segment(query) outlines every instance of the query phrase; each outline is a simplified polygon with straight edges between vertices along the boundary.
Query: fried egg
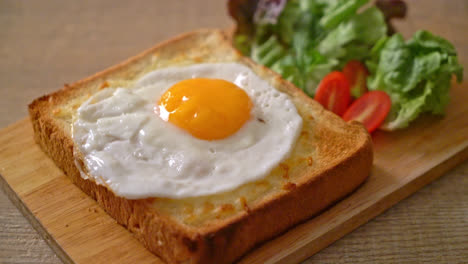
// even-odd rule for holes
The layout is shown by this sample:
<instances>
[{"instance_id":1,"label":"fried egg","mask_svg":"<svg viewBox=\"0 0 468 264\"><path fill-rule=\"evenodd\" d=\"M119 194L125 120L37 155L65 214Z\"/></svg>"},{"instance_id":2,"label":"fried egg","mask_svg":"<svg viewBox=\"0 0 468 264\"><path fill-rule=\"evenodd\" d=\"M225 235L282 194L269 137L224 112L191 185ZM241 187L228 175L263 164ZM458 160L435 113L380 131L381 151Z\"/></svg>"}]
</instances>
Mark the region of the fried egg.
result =
<instances>
[{"instance_id":1,"label":"fried egg","mask_svg":"<svg viewBox=\"0 0 468 264\"><path fill-rule=\"evenodd\" d=\"M78 108L73 124L72 134L77 153L84 161L82 177L106 186L117 195L130 199L154 197L182 198L208 195L233 190L241 185L267 176L278 164L289 156L301 131L302 120L290 98L277 90L247 67L237 63L206 63L187 66L163 68L148 73L135 82L131 87L110 87L102 90L92 96Z\"/></svg>"}]
</instances>

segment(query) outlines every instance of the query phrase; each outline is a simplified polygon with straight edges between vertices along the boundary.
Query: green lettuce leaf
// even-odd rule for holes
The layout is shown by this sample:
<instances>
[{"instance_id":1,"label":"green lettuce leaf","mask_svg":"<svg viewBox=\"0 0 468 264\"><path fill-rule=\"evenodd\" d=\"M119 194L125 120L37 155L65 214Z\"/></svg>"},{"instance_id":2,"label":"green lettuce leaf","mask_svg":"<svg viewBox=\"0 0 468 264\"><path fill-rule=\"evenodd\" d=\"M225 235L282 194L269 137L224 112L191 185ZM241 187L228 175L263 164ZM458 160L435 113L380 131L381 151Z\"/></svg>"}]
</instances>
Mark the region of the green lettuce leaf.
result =
<instances>
[{"instance_id":1,"label":"green lettuce leaf","mask_svg":"<svg viewBox=\"0 0 468 264\"><path fill-rule=\"evenodd\" d=\"M358 9L368 2L368 0L342 0L338 1L331 1L327 9L324 16L320 20L320 25L327 29L332 29L339 25L340 23L345 21L353 17L356 13Z\"/></svg>"},{"instance_id":2,"label":"green lettuce leaf","mask_svg":"<svg viewBox=\"0 0 468 264\"><path fill-rule=\"evenodd\" d=\"M283 6L280 15L276 17L278 8L274 9L273 15L267 15L268 19L255 19L259 21L252 42L249 48L249 56L255 61L271 68L303 90L310 96L314 96L317 85L325 75L334 70L339 70L348 61L353 59L362 60L368 58L372 46L380 39L385 36L387 30L384 18L380 10L375 7L362 7L368 0L336 0L332 1L320 0L290 0ZM259 1L258 6L264 7L263 1ZM265 23L265 21L275 21L275 23Z\"/></svg>"},{"instance_id":3,"label":"green lettuce leaf","mask_svg":"<svg viewBox=\"0 0 468 264\"><path fill-rule=\"evenodd\" d=\"M405 128L422 113L443 114L445 108L449 101L449 91L452 75L456 75L457 81L462 82L463 69L457 60L457 55L453 45L441 37L435 36L426 31L418 31L411 39L405 42L401 34L396 34L391 37L386 37L378 41L371 52L371 57L366 63L371 74L368 80L368 89L373 90L381 90L388 93L392 101L392 108L382 128L388 130Z\"/></svg>"},{"instance_id":4,"label":"green lettuce leaf","mask_svg":"<svg viewBox=\"0 0 468 264\"><path fill-rule=\"evenodd\" d=\"M340 24L334 29L318 44L318 51L327 56L341 59L345 62L352 59L361 60L369 56L370 51L373 45L380 39L386 35L386 27L383 15L376 7L370 7L361 13L356 15L349 20Z\"/></svg>"}]
</instances>

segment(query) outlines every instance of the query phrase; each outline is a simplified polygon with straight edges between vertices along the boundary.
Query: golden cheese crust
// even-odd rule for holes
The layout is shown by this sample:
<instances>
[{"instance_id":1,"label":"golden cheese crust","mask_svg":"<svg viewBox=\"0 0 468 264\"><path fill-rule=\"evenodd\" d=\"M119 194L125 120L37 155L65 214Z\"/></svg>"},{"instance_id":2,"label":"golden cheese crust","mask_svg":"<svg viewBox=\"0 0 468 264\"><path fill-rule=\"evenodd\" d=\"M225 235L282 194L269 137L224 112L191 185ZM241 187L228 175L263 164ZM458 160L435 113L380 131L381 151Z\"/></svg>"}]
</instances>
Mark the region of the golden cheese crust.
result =
<instances>
[{"instance_id":1,"label":"golden cheese crust","mask_svg":"<svg viewBox=\"0 0 468 264\"><path fill-rule=\"evenodd\" d=\"M350 193L366 179L371 169L373 156L371 138L362 125L354 122L346 123L314 101L293 85L272 71L244 57L231 46L228 36L218 30L199 30L179 36L158 45L126 61L78 82L68 85L54 93L38 98L28 106L35 134L35 140L75 184L99 203L119 223L125 226L151 251L169 263L231 263L260 243L278 235L294 225L311 217ZM71 123L75 111L89 96L106 87L127 87L140 77L149 72L163 67L187 65L206 62L238 62L250 67L257 75L266 80L275 88L289 95L304 121L301 134L289 158L280 164L264 179L243 185L233 191L212 195L187 199L154 198L137 200L129 200L116 196L105 187L83 179L75 164L84 162L73 155L73 141L71 137Z\"/></svg>"}]
</instances>

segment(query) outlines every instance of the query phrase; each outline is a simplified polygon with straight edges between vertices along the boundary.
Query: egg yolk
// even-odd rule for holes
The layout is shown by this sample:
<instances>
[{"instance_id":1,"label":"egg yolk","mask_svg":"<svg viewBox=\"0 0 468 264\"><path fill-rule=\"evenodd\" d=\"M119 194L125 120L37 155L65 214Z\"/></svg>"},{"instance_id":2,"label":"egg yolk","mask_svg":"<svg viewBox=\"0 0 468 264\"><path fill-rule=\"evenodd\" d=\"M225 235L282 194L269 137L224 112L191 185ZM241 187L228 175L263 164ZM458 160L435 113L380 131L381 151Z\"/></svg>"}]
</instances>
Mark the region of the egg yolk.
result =
<instances>
[{"instance_id":1,"label":"egg yolk","mask_svg":"<svg viewBox=\"0 0 468 264\"><path fill-rule=\"evenodd\" d=\"M180 81L167 90L161 97L155 110L163 120L168 121L177 126L185 130L195 137L205 140L216 140L225 138L237 132L250 117L250 112L252 107L252 103L246 92L233 83L223 80L217 79L196 78Z\"/></svg>"}]
</instances>

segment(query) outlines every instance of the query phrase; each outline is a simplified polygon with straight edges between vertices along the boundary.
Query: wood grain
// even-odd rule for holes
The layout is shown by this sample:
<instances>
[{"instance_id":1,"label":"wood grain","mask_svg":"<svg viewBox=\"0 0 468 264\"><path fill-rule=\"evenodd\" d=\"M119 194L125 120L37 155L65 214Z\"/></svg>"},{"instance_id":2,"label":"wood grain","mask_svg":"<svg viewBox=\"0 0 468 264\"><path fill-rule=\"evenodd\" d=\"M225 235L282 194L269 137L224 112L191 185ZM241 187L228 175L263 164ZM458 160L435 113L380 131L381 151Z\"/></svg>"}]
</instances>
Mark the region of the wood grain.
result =
<instances>
[{"instance_id":1,"label":"wood grain","mask_svg":"<svg viewBox=\"0 0 468 264\"><path fill-rule=\"evenodd\" d=\"M0 263L32 263L32 261L43 264L50 264L61 263L60 259L56 256L38 233L33 229L28 221L23 215L8 199L5 193L0 190Z\"/></svg>"},{"instance_id":2,"label":"wood grain","mask_svg":"<svg viewBox=\"0 0 468 264\"><path fill-rule=\"evenodd\" d=\"M468 104L464 104L468 97L464 90L468 88L468 83L461 85L454 85L451 89L453 102L448 108L445 118L430 116L422 117L406 131L392 133L378 132L373 135L375 154L374 166L371 175L364 185L351 195L320 215L294 228L275 239L266 243L242 259L239 263L296 263L305 259L382 212L468 158ZM0 131L0 163L1 185L13 202L18 206L50 244L64 262L71 263L107 262L116 263L163 263L150 253L125 229L119 225L98 206L96 202L79 190L53 163L38 147L33 141L32 130L29 120L25 119ZM445 136L452 131L459 131L449 137Z\"/></svg>"},{"instance_id":3,"label":"wood grain","mask_svg":"<svg viewBox=\"0 0 468 264\"><path fill-rule=\"evenodd\" d=\"M307 260L303 264L321 263L326 264L365 263L466 263L468 251L468 238L467 234L468 218L468 199L464 199L468 185L468 162L454 170L420 190L409 198L399 203L381 215L346 236Z\"/></svg>"},{"instance_id":4,"label":"wood grain","mask_svg":"<svg viewBox=\"0 0 468 264\"><path fill-rule=\"evenodd\" d=\"M115 63L177 33L201 27L225 27L230 24L225 12L225 2L217 0L183 1L144 0L135 4L125 1L113 1L109 0L72 2L55 0L43 1L27 1L5 0L0 2L0 104L0 128L26 116L25 105L36 97L59 88L66 82L72 82ZM468 187L468 162L464 164L435 182L314 256L306 263L464 263L468 257ZM448 39L456 46L462 65L468 67L468 36L465 31L468 26L468 0L410 0L407 20L396 23L398 30L408 37L417 29L427 29ZM0 263L45 263L56 264L61 262L6 196L0 191Z\"/></svg>"}]
</instances>

